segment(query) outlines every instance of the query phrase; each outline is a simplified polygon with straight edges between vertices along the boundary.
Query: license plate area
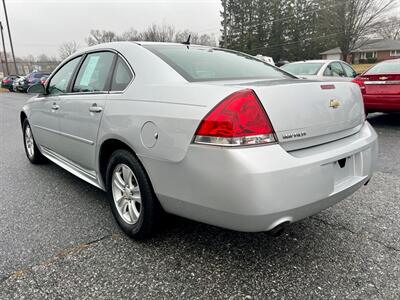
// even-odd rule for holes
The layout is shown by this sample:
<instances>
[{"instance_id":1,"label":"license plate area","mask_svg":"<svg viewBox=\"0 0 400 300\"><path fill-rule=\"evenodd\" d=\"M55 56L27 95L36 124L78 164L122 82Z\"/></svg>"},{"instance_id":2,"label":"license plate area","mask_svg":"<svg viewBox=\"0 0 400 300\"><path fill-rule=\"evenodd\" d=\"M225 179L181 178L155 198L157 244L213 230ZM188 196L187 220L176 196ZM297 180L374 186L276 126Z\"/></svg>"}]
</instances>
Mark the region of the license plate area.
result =
<instances>
[{"instance_id":1,"label":"license plate area","mask_svg":"<svg viewBox=\"0 0 400 300\"><path fill-rule=\"evenodd\" d=\"M355 156L353 155L341 159L333 163L334 177L334 181L335 185L341 184L342 183L350 178L354 177L356 175L355 172Z\"/></svg>"}]
</instances>

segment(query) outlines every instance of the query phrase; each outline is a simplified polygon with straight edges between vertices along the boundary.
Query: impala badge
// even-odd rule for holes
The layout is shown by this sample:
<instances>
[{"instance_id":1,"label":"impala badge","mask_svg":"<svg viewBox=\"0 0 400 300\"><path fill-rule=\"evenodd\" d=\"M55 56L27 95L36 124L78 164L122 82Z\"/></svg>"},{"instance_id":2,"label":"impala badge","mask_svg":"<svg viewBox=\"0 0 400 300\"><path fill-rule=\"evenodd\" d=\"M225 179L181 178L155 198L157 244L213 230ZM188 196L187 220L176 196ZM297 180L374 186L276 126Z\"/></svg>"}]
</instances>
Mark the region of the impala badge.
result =
<instances>
[{"instance_id":1,"label":"impala badge","mask_svg":"<svg viewBox=\"0 0 400 300\"><path fill-rule=\"evenodd\" d=\"M339 100L335 99L334 99L330 100L329 108L330 107L334 109L337 109L341 104Z\"/></svg>"}]
</instances>

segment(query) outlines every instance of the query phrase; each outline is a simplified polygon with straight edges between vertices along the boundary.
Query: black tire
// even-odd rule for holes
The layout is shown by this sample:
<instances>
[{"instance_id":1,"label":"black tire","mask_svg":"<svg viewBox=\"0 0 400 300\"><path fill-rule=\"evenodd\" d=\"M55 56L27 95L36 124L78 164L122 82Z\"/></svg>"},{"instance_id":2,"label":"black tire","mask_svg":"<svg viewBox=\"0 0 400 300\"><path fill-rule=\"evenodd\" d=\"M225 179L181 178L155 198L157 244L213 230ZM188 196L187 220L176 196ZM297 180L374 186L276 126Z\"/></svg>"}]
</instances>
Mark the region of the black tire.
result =
<instances>
[{"instance_id":1,"label":"black tire","mask_svg":"<svg viewBox=\"0 0 400 300\"><path fill-rule=\"evenodd\" d=\"M23 127L22 125L23 133L23 140L25 152L27 157L32 164L40 164L46 162L47 160L42 154L38 148L34 139L33 135L32 135L33 145L33 155L30 155L27 148L26 138L26 134L27 127L31 128L29 123L27 119L26 118L23 122ZM31 135L32 133L32 131L31 130Z\"/></svg>"},{"instance_id":2,"label":"black tire","mask_svg":"<svg viewBox=\"0 0 400 300\"><path fill-rule=\"evenodd\" d=\"M122 230L130 237L137 240L143 240L152 236L155 232L159 225L163 215L163 211L154 192L150 181L144 169L136 157L129 151L121 149L114 152L109 160L106 173L106 181L107 195L113 214ZM123 219L120 214L115 203L112 188L112 180L114 171L122 164L127 166L131 169L135 176L140 189L141 204L140 205L140 213L136 223L130 224Z\"/></svg>"}]
</instances>

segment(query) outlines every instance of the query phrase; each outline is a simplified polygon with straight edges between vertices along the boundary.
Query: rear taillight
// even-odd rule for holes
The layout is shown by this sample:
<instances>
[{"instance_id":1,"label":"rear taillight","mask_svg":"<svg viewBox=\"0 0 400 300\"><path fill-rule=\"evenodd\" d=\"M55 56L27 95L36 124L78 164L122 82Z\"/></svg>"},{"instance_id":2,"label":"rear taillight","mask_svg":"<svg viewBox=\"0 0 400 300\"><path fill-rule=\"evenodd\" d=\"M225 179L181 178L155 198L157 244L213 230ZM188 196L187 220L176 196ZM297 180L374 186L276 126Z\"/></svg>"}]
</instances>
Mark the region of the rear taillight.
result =
<instances>
[{"instance_id":1,"label":"rear taillight","mask_svg":"<svg viewBox=\"0 0 400 300\"><path fill-rule=\"evenodd\" d=\"M366 89L364 81L356 78L352 80L352 82L358 84L362 93L364 94L365 93L365 89Z\"/></svg>"},{"instance_id":2,"label":"rear taillight","mask_svg":"<svg viewBox=\"0 0 400 300\"><path fill-rule=\"evenodd\" d=\"M276 141L274 130L266 113L253 90L247 89L233 93L222 101L215 107L204 118L201 122L195 134L194 143L215 145L224 146L236 146L275 143Z\"/></svg>"}]
</instances>

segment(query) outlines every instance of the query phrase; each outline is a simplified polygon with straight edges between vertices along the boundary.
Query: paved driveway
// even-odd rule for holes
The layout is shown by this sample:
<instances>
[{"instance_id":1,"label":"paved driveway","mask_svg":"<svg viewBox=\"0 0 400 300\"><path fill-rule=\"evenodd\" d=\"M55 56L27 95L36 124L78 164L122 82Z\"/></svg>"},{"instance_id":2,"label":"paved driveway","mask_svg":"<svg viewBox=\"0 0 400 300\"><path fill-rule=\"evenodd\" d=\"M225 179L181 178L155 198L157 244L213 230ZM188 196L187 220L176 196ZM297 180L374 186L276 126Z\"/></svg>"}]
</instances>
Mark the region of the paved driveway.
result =
<instances>
[{"instance_id":1,"label":"paved driveway","mask_svg":"<svg viewBox=\"0 0 400 300\"><path fill-rule=\"evenodd\" d=\"M20 94L2 93L0 97L0 299L86 298L113 299L126 297L137 298L229 298L233 299L298 298L355 298L400 299L400 115L374 114L369 119L380 135L380 153L377 172L369 185L339 204L315 216L291 225L286 233L278 238L271 238L266 233L248 234L234 232L174 217L166 225L157 237L145 243L138 243L127 238L118 228L112 217L102 192L78 179L53 164L34 166L28 162L23 151L22 138L18 116L20 108L27 97Z\"/></svg>"}]
</instances>

